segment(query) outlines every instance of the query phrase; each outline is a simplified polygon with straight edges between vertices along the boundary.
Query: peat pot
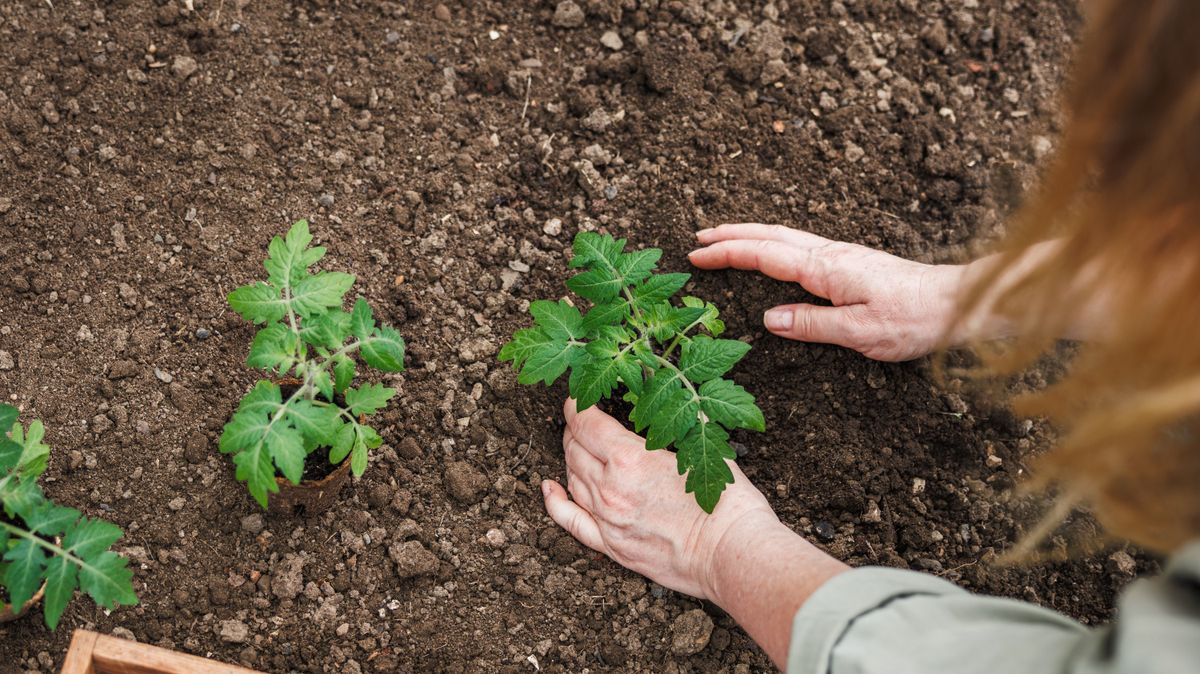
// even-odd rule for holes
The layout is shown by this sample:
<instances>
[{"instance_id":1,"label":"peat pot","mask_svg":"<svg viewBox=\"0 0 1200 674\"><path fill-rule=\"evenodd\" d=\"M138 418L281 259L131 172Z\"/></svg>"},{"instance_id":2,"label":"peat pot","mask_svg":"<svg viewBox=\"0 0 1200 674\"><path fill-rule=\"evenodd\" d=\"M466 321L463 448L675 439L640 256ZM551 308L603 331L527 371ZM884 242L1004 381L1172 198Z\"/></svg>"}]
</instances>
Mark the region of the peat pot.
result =
<instances>
[{"instance_id":1,"label":"peat pot","mask_svg":"<svg viewBox=\"0 0 1200 674\"><path fill-rule=\"evenodd\" d=\"M41 600L44 595L46 587L44 582L34 596L23 604L20 608L15 610L11 604L4 603L0 603L0 623L8 622L16 620L23 616Z\"/></svg>"}]
</instances>

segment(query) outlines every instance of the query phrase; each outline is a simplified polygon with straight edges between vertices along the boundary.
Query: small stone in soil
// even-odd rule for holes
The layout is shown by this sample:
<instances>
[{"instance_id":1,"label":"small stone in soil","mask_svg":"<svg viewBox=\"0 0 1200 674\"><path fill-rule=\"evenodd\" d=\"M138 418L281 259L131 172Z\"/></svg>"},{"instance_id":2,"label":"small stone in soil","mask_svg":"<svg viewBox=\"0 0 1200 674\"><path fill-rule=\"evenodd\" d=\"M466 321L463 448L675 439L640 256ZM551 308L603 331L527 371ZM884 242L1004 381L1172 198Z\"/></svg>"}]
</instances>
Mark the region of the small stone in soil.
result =
<instances>
[{"instance_id":1,"label":"small stone in soil","mask_svg":"<svg viewBox=\"0 0 1200 674\"><path fill-rule=\"evenodd\" d=\"M14 357L7 351L0 350L0 371L9 371L14 369L16 365Z\"/></svg>"},{"instance_id":2,"label":"small stone in soil","mask_svg":"<svg viewBox=\"0 0 1200 674\"><path fill-rule=\"evenodd\" d=\"M228 643L233 643L238 644L243 643L249 638L249 627L243 622L236 620L228 620L220 622L219 635L222 640Z\"/></svg>"},{"instance_id":3,"label":"small stone in soil","mask_svg":"<svg viewBox=\"0 0 1200 674\"><path fill-rule=\"evenodd\" d=\"M814 529L818 538L823 542L833 541L836 531L834 527L829 521L820 521L814 524Z\"/></svg>"},{"instance_id":4,"label":"small stone in soil","mask_svg":"<svg viewBox=\"0 0 1200 674\"><path fill-rule=\"evenodd\" d=\"M567 28L576 28L582 26L586 18L584 12L576 3L571 0L564 0L558 3L552 19L552 24L558 27Z\"/></svg>"},{"instance_id":5,"label":"small stone in soil","mask_svg":"<svg viewBox=\"0 0 1200 674\"><path fill-rule=\"evenodd\" d=\"M463 504L469 505L477 502L488 488L488 482L484 475L468 462L456 461L447 465L445 470L444 479L446 488L450 495Z\"/></svg>"},{"instance_id":6,"label":"small stone in soil","mask_svg":"<svg viewBox=\"0 0 1200 674\"><path fill-rule=\"evenodd\" d=\"M407 579L435 574L439 567L439 561L436 556L417 541L410 540L402 543L393 544L389 549L389 556L396 565L396 574L401 579Z\"/></svg>"},{"instance_id":7,"label":"small stone in soil","mask_svg":"<svg viewBox=\"0 0 1200 674\"><path fill-rule=\"evenodd\" d=\"M701 609L693 609L682 614L676 619L671 628L671 644L672 652L680 656L689 656L700 652L708 645L714 626L712 619Z\"/></svg>"},{"instance_id":8,"label":"small stone in soil","mask_svg":"<svg viewBox=\"0 0 1200 674\"><path fill-rule=\"evenodd\" d=\"M335 199L333 195L328 193L326 193L319 196L317 200L318 204L322 207L326 208L330 208L334 205Z\"/></svg>"},{"instance_id":9,"label":"small stone in soil","mask_svg":"<svg viewBox=\"0 0 1200 674\"><path fill-rule=\"evenodd\" d=\"M264 529L264 525L263 516L257 512L246 516L241 519L241 528L248 533L256 535Z\"/></svg>"},{"instance_id":10,"label":"small stone in soil","mask_svg":"<svg viewBox=\"0 0 1200 674\"><path fill-rule=\"evenodd\" d=\"M195 337L199 340L203 341L204 340L211 336L211 332L207 329L203 328L200 328L195 331Z\"/></svg>"},{"instance_id":11,"label":"small stone in soil","mask_svg":"<svg viewBox=\"0 0 1200 674\"><path fill-rule=\"evenodd\" d=\"M186 79L196 72L199 67L197 62L194 58L184 55L179 55L174 58L171 67L172 74L181 79Z\"/></svg>"}]
</instances>

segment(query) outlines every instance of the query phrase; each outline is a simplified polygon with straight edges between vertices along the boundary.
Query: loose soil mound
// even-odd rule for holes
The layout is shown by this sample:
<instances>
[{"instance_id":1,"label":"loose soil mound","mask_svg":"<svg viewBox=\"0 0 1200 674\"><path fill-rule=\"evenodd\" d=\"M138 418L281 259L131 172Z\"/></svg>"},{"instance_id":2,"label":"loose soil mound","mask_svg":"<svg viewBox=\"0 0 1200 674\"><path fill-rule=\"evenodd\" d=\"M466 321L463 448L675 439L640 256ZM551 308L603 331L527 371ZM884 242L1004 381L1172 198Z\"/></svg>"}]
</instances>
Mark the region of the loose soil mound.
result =
<instances>
[{"instance_id":1,"label":"loose soil mound","mask_svg":"<svg viewBox=\"0 0 1200 674\"><path fill-rule=\"evenodd\" d=\"M513 671L711 671L763 670L767 660L721 611L657 587L579 546L544 518L537 481L563 475L558 423L564 388L519 389L494 352L524 317L527 300L561 295L568 242L579 228L598 228L665 251L664 267L684 271L694 230L725 221L779 222L932 262L960 255L966 241L995 235L1054 137L1053 97L1078 20L1074 1L781 0L749 9L723 1L581 0L575 9L544 2L405 3L370 0L196 0L194 13L175 0L0 3L0 352L0 391L47 424L55 453L45 488L57 499L125 526L142 605L108 614L77 599L52 635L35 619L0 627L0 670L55 672L74 627L86 627L277 672ZM1019 537L1038 509L1007 494L1047 432L932 378L925 364L883 365L840 349L781 341L760 329L762 309L802 297L795 288L746 273L697 273L689 290L722 306L732 336L748 336L756 347L733 376L760 397L769 432L743 436L743 467L789 524L850 562L928 570L979 591L1033 600L1091 623L1106 619L1135 562L1123 553L1006 572L981 561ZM338 507L314 521L264 518L215 448L220 428L256 375L243 365L253 330L223 304L227 291L260 275L266 241L300 217L309 217L333 268L357 272L360 292L411 340L410 370L386 380L403 394L377 425L387 443ZM1094 532L1080 519L1056 543L1065 546ZM1041 386L1052 368L1016 385Z\"/></svg>"}]
</instances>

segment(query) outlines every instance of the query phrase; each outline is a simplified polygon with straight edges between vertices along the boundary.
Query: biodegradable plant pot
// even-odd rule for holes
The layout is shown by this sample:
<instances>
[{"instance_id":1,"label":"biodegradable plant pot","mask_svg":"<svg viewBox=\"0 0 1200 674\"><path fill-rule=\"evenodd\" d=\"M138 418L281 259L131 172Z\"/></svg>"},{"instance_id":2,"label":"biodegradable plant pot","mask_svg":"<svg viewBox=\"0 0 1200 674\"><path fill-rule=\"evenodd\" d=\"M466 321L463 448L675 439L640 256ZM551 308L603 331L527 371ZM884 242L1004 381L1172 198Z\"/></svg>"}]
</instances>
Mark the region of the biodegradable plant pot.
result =
<instances>
[{"instance_id":1,"label":"biodegradable plant pot","mask_svg":"<svg viewBox=\"0 0 1200 674\"><path fill-rule=\"evenodd\" d=\"M43 598L47 583L43 583L36 593L17 610L10 604L4 603L0 603L0 623L10 622L21 618Z\"/></svg>"},{"instance_id":2,"label":"biodegradable plant pot","mask_svg":"<svg viewBox=\"0 0 1200 674\"><path fill-rule=\"evenodd\" d=\"M279 492L270 496L268 500L268 511L274 514L308 517L319 514L330 508L336 500L341 489L346 482L350 473L350 462L348 456L328 475L316 480L303 480L296 486L283 477L276 476L276 482L279 487Z\"/></svg>"},{"instance_id":3,"label":"biodegradable plant pot","mask_svg":"<svg viewBox=\"0 0 1200 674\"><path fill-rule=\"evenodd\" d=\"M296 486L283 477L276 474L276 482L280 491L268 497L268 512L278 515L309 517L319 514L327 510L336 502L338 494L348 479L350 472L350 461L348 455L343 461L326 474L314 479L304 479ZM301 386L301 380L293 378L284 378L273 382L282 388ZM311 456L323 452L323 448L318 448ZM360 416L360 421L365 422L365 416Z\"/></svg>"}]
</instances>

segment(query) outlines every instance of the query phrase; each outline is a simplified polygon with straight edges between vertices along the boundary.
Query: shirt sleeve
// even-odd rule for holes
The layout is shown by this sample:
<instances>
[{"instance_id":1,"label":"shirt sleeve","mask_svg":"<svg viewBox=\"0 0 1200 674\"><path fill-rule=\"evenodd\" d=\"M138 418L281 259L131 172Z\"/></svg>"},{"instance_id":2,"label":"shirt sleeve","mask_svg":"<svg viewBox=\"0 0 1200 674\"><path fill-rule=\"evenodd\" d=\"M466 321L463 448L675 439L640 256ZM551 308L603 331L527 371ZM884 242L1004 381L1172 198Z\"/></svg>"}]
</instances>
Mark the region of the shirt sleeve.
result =
<instances>
[{"instance_id":1,"label":"shirt sleeve","mask_svg":"<svg viewBox=\"0 0 1200 674\"><path fill-rule=\"evenodd\" d=\"M966 674L1130 674L1143 672L1193 674L1200 672L1200 544L1194 544L1176 557L1162 577L1133 582L1119 600L1117 621L1105 628L1089 629L1061 614L1020 601L975 595L933 576L910 571L873 567L857 568L834 577L810 597L794 618L788 662L788 674L910 674L945 671Z\"/></svg>"}]
</instances>

